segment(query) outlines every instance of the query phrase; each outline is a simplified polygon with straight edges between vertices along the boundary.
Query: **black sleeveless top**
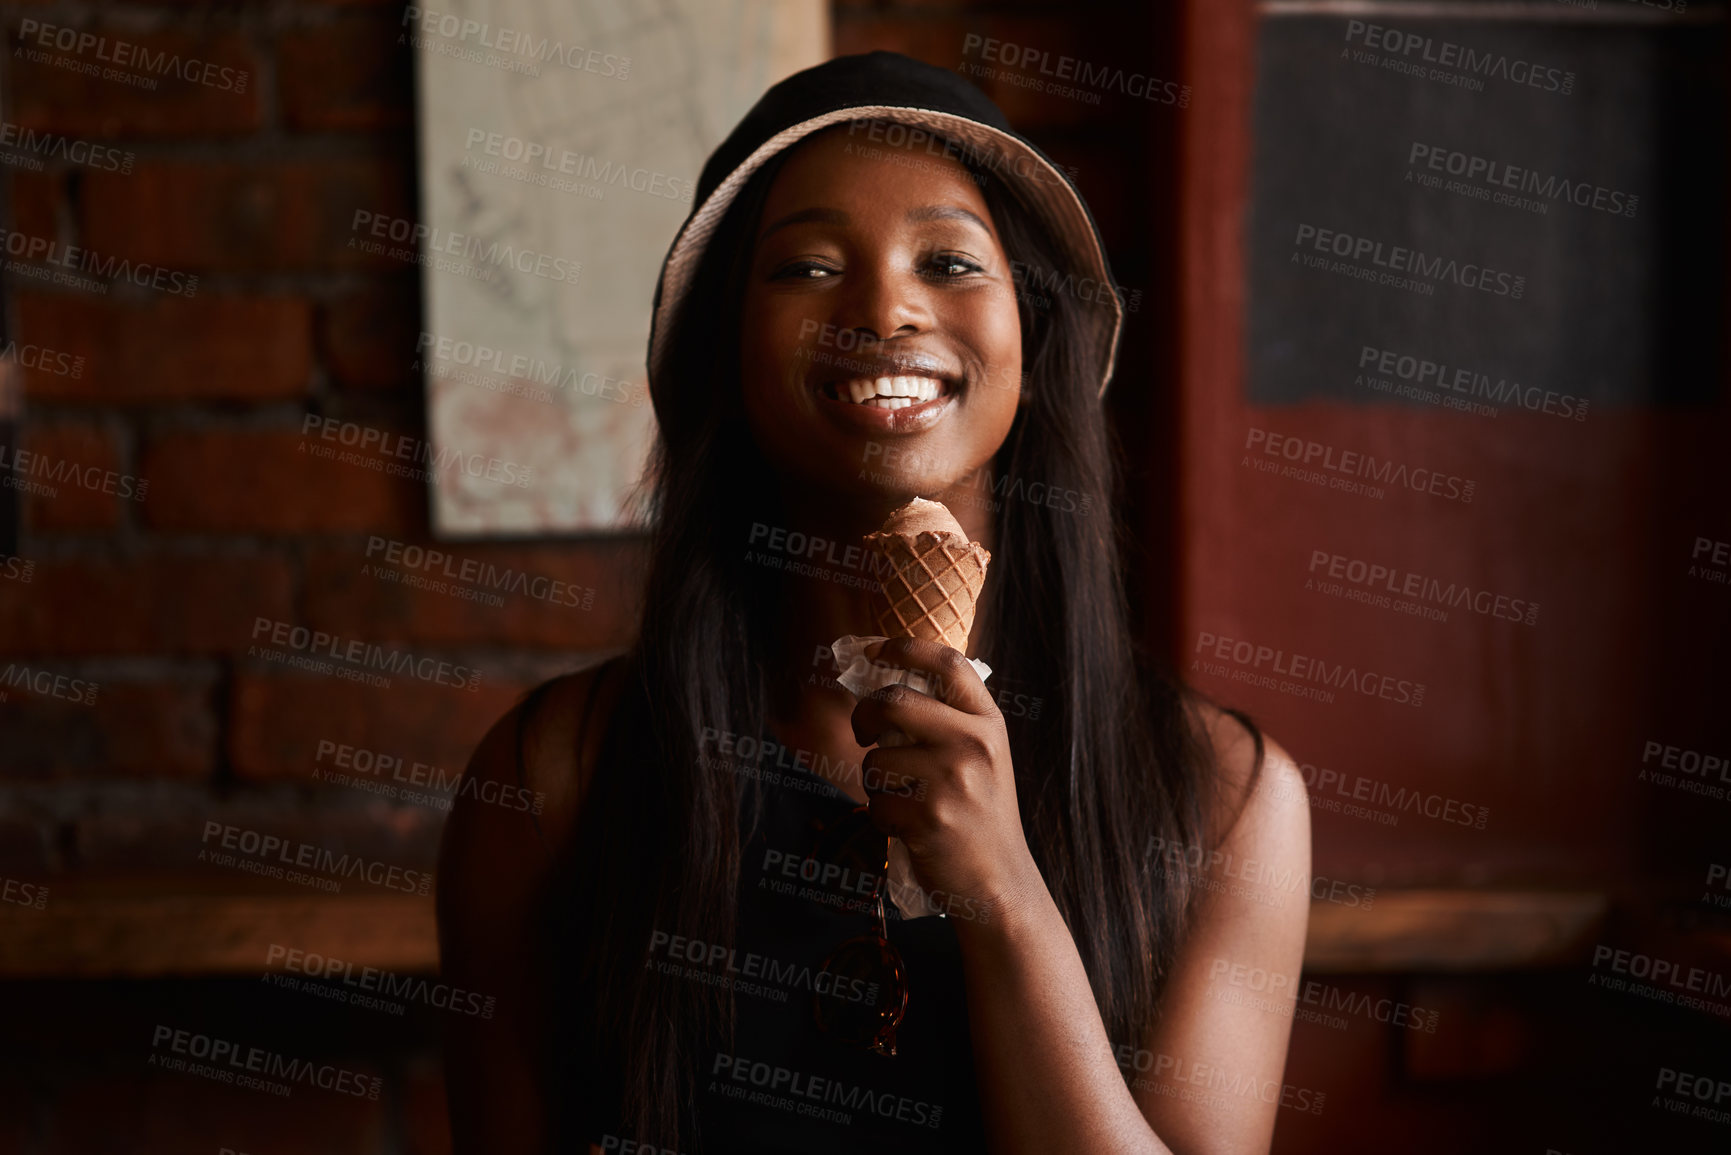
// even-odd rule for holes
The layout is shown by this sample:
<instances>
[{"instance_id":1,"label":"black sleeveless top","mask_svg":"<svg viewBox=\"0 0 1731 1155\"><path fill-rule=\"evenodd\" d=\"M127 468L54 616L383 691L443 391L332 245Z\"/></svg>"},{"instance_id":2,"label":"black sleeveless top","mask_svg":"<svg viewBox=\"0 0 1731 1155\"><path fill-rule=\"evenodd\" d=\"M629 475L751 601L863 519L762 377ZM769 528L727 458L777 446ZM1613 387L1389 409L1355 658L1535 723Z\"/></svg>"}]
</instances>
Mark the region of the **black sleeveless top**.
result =
<instances>
[{"instance_id":1,"label":"black sleeveless top","mask_svg":"<svg viewBox=\"0 0 1731 1155\"><path fill-rule=\"evenodd\" d=\"M902 956L908 992L907 1010L896 1032L896 1054L889 1057L819 1030L813 1003L827 1000L858 1005L877 1001L863 980L824 970L824 959L845 942L874 932L878 906L868 898L876 876L825 850L824 829L850 823L857 803L837 786L786 758L785 748L773 744L755 762L764 805L761 817L750 814L748 773L741 773L740 940L732 957L700 970L710 975L731 967L739 1018L734 1054L707 1055L696 1108L706 1152L750 1152L754 1155L974 1152L987 1150L976 1087L964 981L954 923L947 915L906 918L885 898L888 938Z\"/></svg>"},{"instance_id":2,"label":"black sleeveless top","mask_svg":"<svg viewBox=\"0 0 1731 1155\"><path fill-rule=\"evenodd\" d=\"M853 1155L987 1152L977 1091L960 952L952 918L936 915L906 918L885 898L887 935L902 957L909 1001L896 1034L896 1055L887 1056L819 1029L814 1003L876 1001L864 982L823 968L835 948L878 928L877 906L868 900L871 879L828 854L824 832L850 822L857 803L836 785L794 761L773 739L727 765L739 781L741 866L737 942L731 954L686 940L652 943L650 964L670 979L733 985L737 1019L732 1054L713 1048L699 1054L697 1094L685 1111L701 1142L681 1140L682 1155ZM592 1128L591 1141L602 1146L610 1133L618 1144L617 1130Z\"/></svg>"}]
</instances>

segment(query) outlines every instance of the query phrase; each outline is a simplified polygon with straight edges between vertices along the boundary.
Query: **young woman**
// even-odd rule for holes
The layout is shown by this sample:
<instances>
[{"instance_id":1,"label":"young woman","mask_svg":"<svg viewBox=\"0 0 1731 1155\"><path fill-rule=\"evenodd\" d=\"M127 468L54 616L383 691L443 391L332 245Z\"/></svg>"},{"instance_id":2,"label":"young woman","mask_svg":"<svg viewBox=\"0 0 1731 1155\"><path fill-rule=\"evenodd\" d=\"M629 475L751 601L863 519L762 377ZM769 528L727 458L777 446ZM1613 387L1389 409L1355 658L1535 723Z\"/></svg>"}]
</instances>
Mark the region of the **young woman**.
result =
<instances>
[{"instance_id":1,"label":"young woman","mask_svg":"<svg viewBox=\"0 0 1731 1155\"><path fill-rule=\"evenodd\" d=\"M1112 447L1101 402L1123 316L1093 222L1069 182L965 80L892 53L836 59L773 87L706 164L695 207L664 264L648 361L659 436L654 462L653 542L640 633L629 654L541 686L491 729L467 773L545 794L539 819L464 796L444 833L437 895L445 979L497 998L497 1016L451 1031L446 1077L457 1151L1266 1152L1278 1109L1290 1018L1213 985L1222 963L1296 977L1302 962L1308 894L1210 878L1207 864L1252 864L1257 877L1304 878L1309 871L1308 812L1292 761L1248 722L1153 672L1132 646L1114 522ZM914 495L942 501L992 556L968 654L992 667L984 682L960 652L935 642L892 638L873 660L935 677L930 695L897 684L858 701L835 681L830 641L871 632L870 566L853 546ZM885 868L892 834L907 855Z\"/></svg>"}]
</instances>

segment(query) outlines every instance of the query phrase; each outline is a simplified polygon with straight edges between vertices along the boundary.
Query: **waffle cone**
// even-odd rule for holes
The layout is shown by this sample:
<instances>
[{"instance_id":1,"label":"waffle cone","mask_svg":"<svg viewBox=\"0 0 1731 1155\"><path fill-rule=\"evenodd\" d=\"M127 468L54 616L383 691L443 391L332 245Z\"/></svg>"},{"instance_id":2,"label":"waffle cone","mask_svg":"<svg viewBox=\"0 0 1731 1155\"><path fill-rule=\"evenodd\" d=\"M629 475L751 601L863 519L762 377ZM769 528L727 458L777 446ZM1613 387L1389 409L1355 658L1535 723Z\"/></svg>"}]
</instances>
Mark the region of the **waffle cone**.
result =
<instances>
[{"instance_id":1,"label":"waffle cone","mask_svg":"<svg viewBox=\"0 0 1731 1155\"><path fill-rule=\"evenodd\" d=\"M873 601L878 630L885 637L908 636L941 642L965 654L991 554L981 545L956 532L923 530L916 532L876 532L865 536L865 544L887 562L879 571L880 588Z\"/></svg>"}]
</instances>

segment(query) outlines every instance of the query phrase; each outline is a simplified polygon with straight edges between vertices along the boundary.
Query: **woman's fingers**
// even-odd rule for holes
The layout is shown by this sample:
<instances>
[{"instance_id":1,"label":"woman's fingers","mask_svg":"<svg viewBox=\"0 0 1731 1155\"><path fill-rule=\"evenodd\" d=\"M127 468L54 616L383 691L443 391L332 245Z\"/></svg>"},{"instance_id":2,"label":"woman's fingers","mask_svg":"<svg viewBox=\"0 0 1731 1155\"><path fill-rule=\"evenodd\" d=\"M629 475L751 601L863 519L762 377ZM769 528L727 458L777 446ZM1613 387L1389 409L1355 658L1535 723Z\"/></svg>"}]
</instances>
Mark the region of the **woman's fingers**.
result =
<instances>
[{"instance_id":1,"label":"woman's fingers","mask_svg":"<svg viewBox=\"0 0 1731 1155\"><path fill-rule=\"evenodd\" d=\"M912 751L879 749L868 752L862 765L862 776L869 801L871 822L884 834L903 838L912 835L916 840L929 819L925 811L930 784L920 775L929 759L908 756Z\"/></svg>"},{"instance_id":2,"label":"woman's fingers","mask_svg":"<svg viewBox=\"0 0 1731 1155\"><path fill-rule=\"evenodd\" d=\"M868 647L863 653L869 660L886 666L918 671L926 675L931 684L931 697L967 713L988 716L996 712L996 705L975 668L960 651L937 642L907 637L894 637Z\"/></svg>"},{"instance_id":3,"label":"woman's fingers","mask_svg":"<svg viewBox=\"0 0 1731 1155\"><path fill-rule=\"evenodd\" d=\"M941 730L944 714L952 712L944 704L905 685L893 684L872 693L859 701L851 717L856 742L863 747L878 744L881 736L890 731L899 731L910 740L902 745L924 742L933 734L934 726Z\"/></svg>"},{"instance_id":4,"label":"woman's fingers","mask_svg":"<svg viewBox=\"0 0 1731 1155\"><path fill-rule=\"evenodd\" d=\"M862 781L874 813L900 819L903 832L929 829L934 821L940 824L957 814L956 805L970 806L991 792L985 781L993 769L987 741L970 730L959 735L960 740L941 749L930 746L878 747L867 752L862 761Z\"/></svg>"}]
</instances>

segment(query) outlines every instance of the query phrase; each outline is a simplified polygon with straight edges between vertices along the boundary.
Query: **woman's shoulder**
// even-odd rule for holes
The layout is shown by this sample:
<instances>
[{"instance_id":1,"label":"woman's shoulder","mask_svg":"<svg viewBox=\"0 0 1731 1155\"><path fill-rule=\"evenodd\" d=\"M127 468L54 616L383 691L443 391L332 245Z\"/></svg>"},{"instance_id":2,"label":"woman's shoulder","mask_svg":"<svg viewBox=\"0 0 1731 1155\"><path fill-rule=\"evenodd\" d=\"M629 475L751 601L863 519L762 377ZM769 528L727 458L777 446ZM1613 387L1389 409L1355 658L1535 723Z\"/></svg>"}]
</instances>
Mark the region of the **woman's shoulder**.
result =
<instances>
[{"instance_id":1,"label":"woman's shoulder","mask_svg":"<svg viewBox=\"0 0 1731 1155\"><path fill-rule=\"evenodd\" d=\"M471 823L478 818L515 819L513 837L533 840L549 857L567 842L575 826L596 765L602 739L623 683L624 655L615 655L578 671L556 676L536 686L495 722L471 756L466 775L496 784L497 790L462 790L453 817L467 804ZM472 813L488 805L487 798L516 800L513 805L493 807L502 813L482 816Z\"/></svg>"},{"instance_id":2,"label":"woman's shoulder","mask_svg":"<svg viewBox=\"0 0 1731 1155\"><path fill-rule=\"evenodd\" d=\"M1186 695L1186 711L1196 738L1215 769L1216 785L1208 812L1208 842L1217 847L1248 813L1255 812L1261 819L1275 816L1296 817L1298 824L1308 827L1308 804L1293 806L1293 802L1306 803L1302 774L1288 752L1244 714L1220 705L1200 695Z\"/></svg>"},{"instance_id":3,"label":"woman's shoulder","mask_svg":"<svg viewBox=\"0 0 1731 1155\"><path fill-rule=\"evenodd\" d=\"M547 841L554 847L562 847L574 827L593 777L603 739L625 680L625 655L615 655L582 670L551 679L526 697L515 720L517 759L512 772L521 776L523 787L545 800L540 812Z\"/></svg>"}]
</instances>

